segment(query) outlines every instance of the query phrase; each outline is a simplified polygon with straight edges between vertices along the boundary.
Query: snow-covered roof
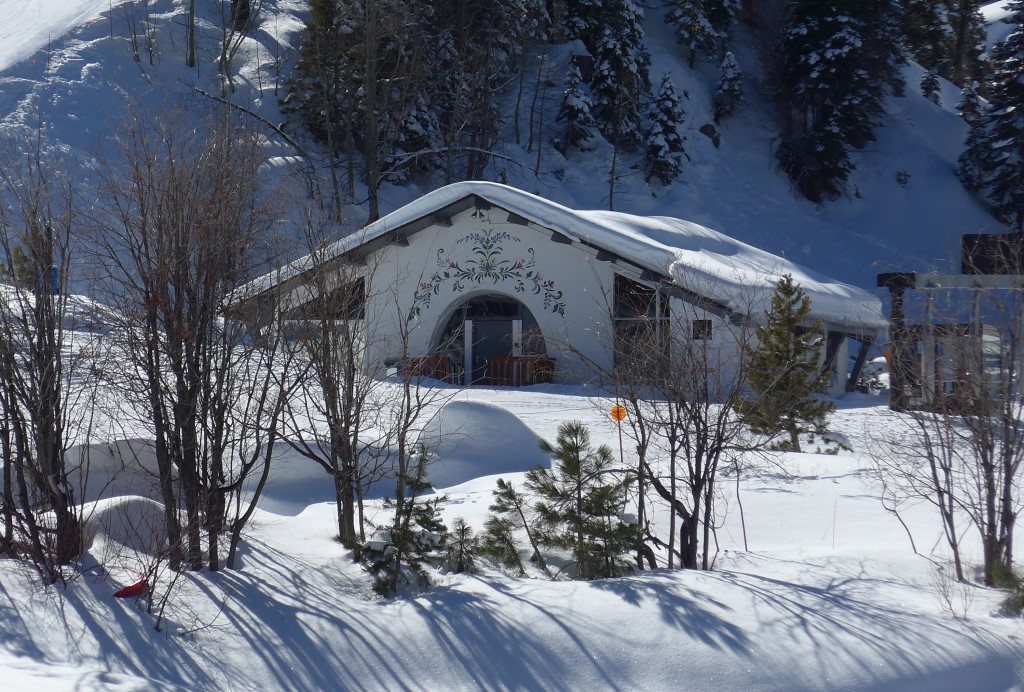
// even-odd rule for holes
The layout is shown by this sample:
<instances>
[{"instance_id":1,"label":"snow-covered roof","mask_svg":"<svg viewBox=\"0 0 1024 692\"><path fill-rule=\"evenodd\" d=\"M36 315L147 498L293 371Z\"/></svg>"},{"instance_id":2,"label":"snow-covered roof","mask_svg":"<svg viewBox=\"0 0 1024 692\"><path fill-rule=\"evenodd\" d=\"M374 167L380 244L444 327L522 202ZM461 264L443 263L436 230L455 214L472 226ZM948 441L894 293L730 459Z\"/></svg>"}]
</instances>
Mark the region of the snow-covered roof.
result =
<instances>
[{"instance_id":1,"label":"snow-covered roof","mask_svg":"<svg viewBox=\"0 0 1024 692\"><path fill-rule=\"evenodd\" d=\"M655 274L670 277L678 287L710 299L742 314L758 314L768 306L774 285L785 274L792 274L812 301L812 318L869 332L886 328L880 299L865 290L841 282L697 224L669 217L646 217L607 211L578 211L506 185L475 181L455 183L435 190L329 246L319 259L333 259L474 196L578 242L609 252ZM309 255L253 282L231 297L232 303L261 293L312 268L313 260Z\"/></svg>"}]
</instances>

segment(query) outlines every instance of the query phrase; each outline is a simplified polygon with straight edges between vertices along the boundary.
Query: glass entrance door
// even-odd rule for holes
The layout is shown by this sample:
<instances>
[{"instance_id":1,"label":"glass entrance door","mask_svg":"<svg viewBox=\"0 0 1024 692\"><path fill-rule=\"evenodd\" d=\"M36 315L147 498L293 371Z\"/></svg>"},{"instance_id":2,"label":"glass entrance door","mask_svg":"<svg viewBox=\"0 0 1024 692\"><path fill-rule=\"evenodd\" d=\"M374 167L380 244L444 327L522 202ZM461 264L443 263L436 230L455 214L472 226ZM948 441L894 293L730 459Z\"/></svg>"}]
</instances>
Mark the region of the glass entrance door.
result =
<instances>
[{"instance_id":1,"label":"glass entrance door","mask_svg":"<svg viewBox=\"0 0 1024 692\"><path fill-rule=\"evenodd\" d=\"M511 356L513 352L513 320L492 321L488 320L474 320L466 327L472 330L472 336L471 365L472 377L471 384L488 384L490 376L489 367L492 359Z\"/></svg>"}]
</instances>

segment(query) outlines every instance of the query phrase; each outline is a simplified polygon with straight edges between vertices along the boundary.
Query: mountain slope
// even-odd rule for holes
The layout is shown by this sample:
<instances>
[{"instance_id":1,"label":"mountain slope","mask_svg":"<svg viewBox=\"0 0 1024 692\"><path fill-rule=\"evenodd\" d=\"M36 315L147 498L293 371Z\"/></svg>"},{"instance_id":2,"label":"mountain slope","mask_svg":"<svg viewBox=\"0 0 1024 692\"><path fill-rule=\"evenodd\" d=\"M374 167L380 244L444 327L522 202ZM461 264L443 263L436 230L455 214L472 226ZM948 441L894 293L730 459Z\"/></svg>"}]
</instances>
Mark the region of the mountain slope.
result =
<instances>
[{"instance_id":1,"label":"mountain slope","mask_svg":"<svg viewBox=\"0 0 1024 692\"><path fill-rule=\"evenodd\" d=\"M952 112L957 90L945 83L942 108L917 94L920 72L914 64L907 66L907 96L892 99L876 141L854 156L857 166L844 197L819 206L800 198L774 164L778 130L772 106L764 94L759 61L745 27L739 25L731 45L744 71L746 98L735 115L720 126L720 149L698 129L712 121L710 103L717 77L717 66L704 62L689 70L658 5L648 10L645 26L652 58L652 79L669 72L685 99L688 160L679 179L667 188L649 186L640 172L623 165L613 193L615 210L692 220L846 281L870 288L875 273L900 267L926 269L947 265L955 257L960 233L998 231L1002 227L961 187L953 171L967 128ZM58 0L38 0L50 21L25 37L59 36L23 60L24 48L0 54L0 133L43 131L44 141L87 175L95 152L109 148L109 135L131 108L212 107L212 100L191 90L194 85L218 95L222 86L216 67L222 19L200 2L199 65L193 71L184 67L183 1L157 0L148 4L148 17L132 2L105 11L105 2L81 0L69 6ZM515 143L511 125L512 95L506 107L506 129L488 175L575 208L608 208L610 151L603 141L587 154L574 153L566 160L548 147L535 174L538 155ZM299 0L267 0L250 38L244 42L234 63L237 88L230 98L276 123L283 122L278 106L287 70L297 56L304 3ZM382 189L381 210L385 214L438 184L440 180ZM560 83L545 88L547 103L543 137L553 137ZM131 26L139 36L146 21L152 25L155 49L151 56L140 39L140 61L132 60ZM546 54L555 76L577 44L537 48ZM267 130L270 155L291 156L294 152ZM8 1L8 25L25 21L24 12ZM366 218L356 205L348 211L350 228ZM310 150L317 148L305 136L290 129Z\"/></svg>"}]
</instances>

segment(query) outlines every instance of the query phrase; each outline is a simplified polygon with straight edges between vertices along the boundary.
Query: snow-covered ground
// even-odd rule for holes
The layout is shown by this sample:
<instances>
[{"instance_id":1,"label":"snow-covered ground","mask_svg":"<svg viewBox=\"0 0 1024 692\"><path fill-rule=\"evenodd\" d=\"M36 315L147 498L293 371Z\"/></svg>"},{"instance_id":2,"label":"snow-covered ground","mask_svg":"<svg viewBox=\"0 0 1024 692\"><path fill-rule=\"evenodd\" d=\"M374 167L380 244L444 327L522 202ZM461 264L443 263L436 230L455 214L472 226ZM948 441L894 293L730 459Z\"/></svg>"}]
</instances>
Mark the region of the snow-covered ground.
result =
<instances>
[{"instance_id":1,"label":"snow-covered ground","mask_svg":"<svg viewBox=\"0 0 1024 692\"><path fill-rule=\"evenodd\" d=\"M17 63L30 58L38 52L49 50L55 40L62 43L83 26L109 21L112 9L120 5L124 0L0 0L0 70L4 70Z\"/></svg>"},{"instance_id":2,"label":"snow-covered ground","mask_svg":"<svg viewBox=\"0 0 1024 692\"><path fill-rule=\"evenodd\" d=\"M982 6L980 10L988 29L988 39L987 48L990 50L993 45L1005 39L1012 32L1013 26L1003 21L1010 16L1009 4L1011 4L1006 0L999 1Z\"/></svg>"},{"instance_id":3,"label":"snow-covered ground","mask_svg":"<svg viewBox=\"0 0 1024 692\"><path fill-rule=\"evenodd\" d=\"M512 578L491 567L476 575L437 575L438 585L418 595L385 601L372 594L369 577L331 536L336 528L333 504L317 502L297 512L260 511L246 537L239 570L181 576L162 633L153 630L154 617L111 595L143 568L144 554L120 547L131 542L114 517L147 515L147 502L131 498L101 501L90 521L91 557L103 561L63 588L42 590L26 567L0 563L0 670L34 689L482 689L1016 690L1024 683L1022 622L994 615L1001 593L948 580L937 519L923 506L903 514L921 555L914 555L906 532L883 508L868 470L877 435L898 435L887 408L876 398L860 394L845 401L832 426L852 443L854 452L838 455L794 454L753 462L740 483L749 549L745 550L732 480L727 479L714 572L656 571L626 578L585 583ZM538 457L528 440L553 437L559 421L579 418L590 425L597 442L618 444L605 400L577 387L546 386L517 391L474 388L456 393L448 414L466 414L465 423L433 473L460 484L444 489L446 520L462 517L480 531L497 476L517 482ZM310 497L324 497L320 471L303 476ZM286 465L278 477L296 492L295 477Z\"/></svg>"},{"instance_id":4,"label":"snow-covered ground","mask_svg":"<svg viewBox=\"0 0 1024 692\"><path fill-rule=\"evenodd\" d=\"M714 572L666 572L588 583L512 579L492 569L479 576L440 575L438 586L420 595L389 601L373 596L367 575L331 537L335 530L330 486L318 467L285 453L245 540L239 571L180 576L163 631L132 603L111 598L147 559L116 518L152 514L150 501L133 496L136 480L120 477L96 505L91 527L91 568L64 588L42 589L26 566L0 562L0 685L16 690L163 689L777 689L1022 690L1022 622L994 616L1000 593L949 583L937 519L923 506L904 514L921 555L915 555L902 525L884 510L869 470L879 437L896 433L883 401L860 395L843 400L832 426L852 443L853 452L832 456L807 454L755 460L740 482L749 551L732 483L727 483ZM689 164L672 188L651 190L639 174L619 181L616 210L692 220L832 276L870 289L876 271L931 268L952 262L959 234L1000 228L962 188L952 172L967 129L952 112L958 91L944 84L941 108L918 96L919 68L907 66L907 97L893 99L877 140L860 153L848 196L822 207L798 199L772 164L777 132L772 106L758 91L757 56L741 40L734 45L747 82L747 101L721 128L720 149L698 130L709 121L717 65L686 69L657 8L647 8L653 78L670 71L686 101ZM124 3L108 0L0 0L0 139L11 141L24 131L36 132L85 179L130 105L196 107L192 84L219 94L215 58L219 31L215 4L200 2L200 65L185 69L181 0ZM444 514L482 528L496 475L515 481L538 459L534 438L553 439L559 422L578 418L590 424L598 442L618 443L604 402L582 388L548 386L519 391L475 388L459 392L430 430L449 439L434 475L447 486ZM258 29L238 53L236 100L280 123L278 65L295 60L303 0L266 0ZM538 177L528 171L536 161L506 136L506 154L529 166L503 170L510 183L577 209L607 209L607 152L600 147L566 162L550 151ZM154 51L133 59L127 28L144 6L154 27ZM382 212L393 210L426 190L390 187L382 193ZM110 454L93 472L112 476L117 454ZM271 137L268 153L283 157L293 152ZM117 440L117 449L145 449L145 442ZM972 565L978 562L977 546L966 546ZM551 61L567 58L553 48Z\"/></svg>"}]
</instances>

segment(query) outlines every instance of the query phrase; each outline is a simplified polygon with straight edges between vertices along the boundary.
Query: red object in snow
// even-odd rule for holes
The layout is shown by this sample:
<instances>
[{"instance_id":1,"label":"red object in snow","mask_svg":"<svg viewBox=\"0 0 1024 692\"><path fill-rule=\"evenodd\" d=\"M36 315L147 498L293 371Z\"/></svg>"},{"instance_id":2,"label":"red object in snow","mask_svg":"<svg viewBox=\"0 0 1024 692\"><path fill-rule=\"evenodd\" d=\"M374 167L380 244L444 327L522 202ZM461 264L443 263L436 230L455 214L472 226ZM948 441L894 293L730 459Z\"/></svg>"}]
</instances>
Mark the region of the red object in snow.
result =
<instances>
[{"instance_id":1,"label":"red object in snow","mask_svg":"<svg viewBox=\"0 0 1024 692\"><path fill-rule=\"evenodd\" d=\"M135 598L145 595L149 590L149 585L147 580L144 578L134 584L125 587L114 593L114 598Z\"/></svg>"}]
</instances>

